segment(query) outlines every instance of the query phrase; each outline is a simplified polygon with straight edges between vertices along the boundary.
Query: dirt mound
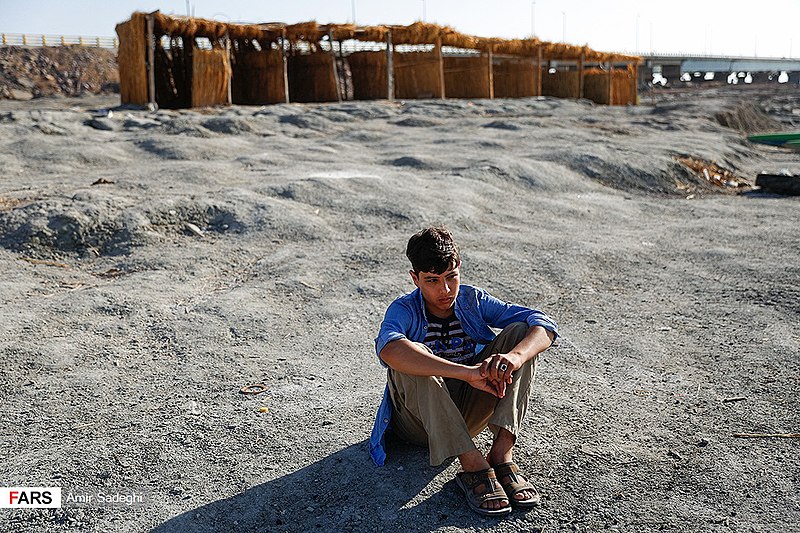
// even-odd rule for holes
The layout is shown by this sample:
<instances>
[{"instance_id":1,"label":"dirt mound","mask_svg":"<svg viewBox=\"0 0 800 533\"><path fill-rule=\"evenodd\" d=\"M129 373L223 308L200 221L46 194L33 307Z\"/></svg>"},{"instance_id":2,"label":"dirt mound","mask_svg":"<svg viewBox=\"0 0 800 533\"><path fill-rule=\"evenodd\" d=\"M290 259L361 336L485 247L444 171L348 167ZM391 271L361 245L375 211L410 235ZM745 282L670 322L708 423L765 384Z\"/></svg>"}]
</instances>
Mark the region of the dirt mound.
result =
<instances>
[{"instance_id":1,"label":"dirt mound","mask_svg":"<svg viewBox=\"0 0 800 533\"><path fill-rule=\"evenodd\" d=\"M99 195L87 192L78 192L69 200L44 200L30 202L0 202L0 246L35 257L58 258L68 254L105 256L128 254L133 247L162 241L165 237L174 235L201 236L206 232L240 232L244 229L234 212L226 207L209 201L201 202L186 200L175 202L165 202L147 209L142 209L116 197Z\"/></svg>"},{"instance_id":2,"label":"dirt mound","mask_svg":"<svg viewBox=\"0 0 800 533\"><path fill-rule=\"evenodd\" d=\"M724 110L717 113L715 117L717 121L720 125L741 131L747 133L752 133L768 131L775 131L780 129L780 123L770 117L760 109L753 104L748 102L741 102L733 108Z\"/></svg>"},{"instance_id":3,"label":"dirt mound","mask_svg":"<svg viewBox=\"0 0 800 533\"><path fill-rule=\"evenodd\" d=\"M108 49L70 46L34 48L8 47L0 48L0 99L23 99L55 95L74 96L107 92L119 92L119 79L116 58L116 51Z\"/></svg>"}]
</instances>

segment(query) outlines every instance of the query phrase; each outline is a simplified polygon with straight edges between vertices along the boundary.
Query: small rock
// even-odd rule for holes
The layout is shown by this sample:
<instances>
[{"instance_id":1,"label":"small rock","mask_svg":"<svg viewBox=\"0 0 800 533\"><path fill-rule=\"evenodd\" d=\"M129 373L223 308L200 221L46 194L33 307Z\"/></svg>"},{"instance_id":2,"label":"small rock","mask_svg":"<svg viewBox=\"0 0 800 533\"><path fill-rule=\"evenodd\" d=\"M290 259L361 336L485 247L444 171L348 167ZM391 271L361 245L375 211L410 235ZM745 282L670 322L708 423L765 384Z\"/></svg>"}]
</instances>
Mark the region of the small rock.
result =
<instances>
[{"instance_id":1,"label":"small rock","mask_svg":"<svg viewBox=\"0 0 800 533\"><path fill-rule=\"evenodd\" d=\"M708 439L702 438L695 444L699 447L706 447L709 443Z\"/></svg>"},{"instance_id":2,"label":"small rock","mask_svg":"<svg viewBox=\"0 0 800 533\"><path fill-rule=\"evenodd\" d=\"M156 120L147 118L140 118L131 116L124 121L123 126L126 129L149 129L161 126L160 122Z\"/></svg>"},{"instance_id":3,"label":"small rock","mask_svg":"<svg viewBox=\"0 0 800 533\"><path fill-rule=\"evenodd\" d=\"M186 229L187 229L193 234L199 237L203 237L204 234L202 230L197 226L191 223L186 222L188 223L184 224L186 225Z\"/></svg>"},{"instance_id":4,"label":"small rock","mask_svg":"<svg viewBox=\"0 0 800 533\"><path fill-rule=\"evenodd\" d=\"M95 129L103 131L113 131L115 128L113 122L106 118L94 118L84 123L87 125Z\"/></svg>"},{"instance_id":5,"label":"small rock","mask_svg":"<svg viewBox=\"0 0 800 533\"><path fill-rule=\"evenodd\" d=\"M667 453L667 455L677 460L683 460L683 457L673 450L669 450Z\"/></svg>"},{"instance_id":6,"label":"small rock","mask_svg":"<svg viewBox=\"0 0 800 533\"><path fill-rule=\"evenodd\" d=\"M19 90L15 89L10 89L10 94L12 99L22 101L32 100L33 96L30 91Z\"/></svg>"}]
</instances>

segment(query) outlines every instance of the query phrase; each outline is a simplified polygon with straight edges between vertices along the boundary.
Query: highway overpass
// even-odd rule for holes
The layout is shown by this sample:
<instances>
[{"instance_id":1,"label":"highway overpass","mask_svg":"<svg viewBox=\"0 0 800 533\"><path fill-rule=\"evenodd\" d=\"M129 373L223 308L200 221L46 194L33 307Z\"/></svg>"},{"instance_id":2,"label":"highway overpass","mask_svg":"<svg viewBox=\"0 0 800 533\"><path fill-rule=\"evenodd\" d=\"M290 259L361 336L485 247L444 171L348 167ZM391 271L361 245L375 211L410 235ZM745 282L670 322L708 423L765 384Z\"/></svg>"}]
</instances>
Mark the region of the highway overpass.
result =
<instances>
[{"instance_id":1,"label":"highway overpass","mask_svg":"<svg viewBox=\"0 0 800 533\"><path fill-rule=\"evenodd\" d=\"M777 83L779 78L789 83L800 84L800 59L708 55L663 54L647 54L642 56L643 62L639 68L640 85L646 85L654 79L654 74L658 80L660 75L671 85L681 81L703 82L707 81L707 73L714 73L713 81L727 81L733 73L739 81L746 80L756 82L764 82L773 81Z\"/></svg>"}]
</instances>

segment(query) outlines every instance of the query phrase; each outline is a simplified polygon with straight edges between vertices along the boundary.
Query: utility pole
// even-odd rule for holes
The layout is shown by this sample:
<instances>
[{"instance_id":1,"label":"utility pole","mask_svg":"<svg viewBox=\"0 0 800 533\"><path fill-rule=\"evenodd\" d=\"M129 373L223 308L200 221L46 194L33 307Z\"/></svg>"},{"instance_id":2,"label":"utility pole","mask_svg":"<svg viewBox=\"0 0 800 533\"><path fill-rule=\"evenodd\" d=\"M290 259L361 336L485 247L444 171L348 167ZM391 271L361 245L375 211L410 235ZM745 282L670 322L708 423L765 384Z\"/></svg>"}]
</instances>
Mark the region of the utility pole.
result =
<instances>
[{"instance_id":1,"label":"utility pole","mask_svg":"<svg viewBox=\"0 0 800 533\"><path fill-rule=\"evenodd\" d=\"M190 6L190 1L188 0L186 0L186 13L187 17L191 15Z\"/></svg>"}]
</instances>

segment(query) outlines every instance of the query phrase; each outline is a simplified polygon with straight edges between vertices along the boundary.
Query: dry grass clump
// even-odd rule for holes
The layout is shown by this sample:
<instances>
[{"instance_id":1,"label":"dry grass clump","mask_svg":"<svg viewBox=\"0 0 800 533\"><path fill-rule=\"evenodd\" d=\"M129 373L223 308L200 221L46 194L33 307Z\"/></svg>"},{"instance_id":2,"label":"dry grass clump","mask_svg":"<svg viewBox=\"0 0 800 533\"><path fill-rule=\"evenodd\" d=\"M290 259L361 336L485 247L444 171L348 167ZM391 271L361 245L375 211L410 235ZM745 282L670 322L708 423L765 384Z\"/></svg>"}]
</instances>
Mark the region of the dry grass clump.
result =
<instances>
[{"instance_id":1,"label":"dry grass clump","mask_svg":"<svg viewBox=\"0 0 800 533\"><path fill-rule=\"evenodd\" d=\"M4 210L8 210L17 207L26 202L23 200L15 198L9 198L0 196L0 211Z\"/></svg>"},{"instance_id":2,"label":"dry grass clump","mask_svg":"<svg viewBox=\"0 0 800 533\"><path fill-rule=\"evenodd\" d=\"M721 111L715 115L715 118L720 125L746 133L756 133L773 131L777 131L781 129L781 124L770 117L760 109L750 102L741 102L734 108Z\"/></svg>"}]
</instances>

